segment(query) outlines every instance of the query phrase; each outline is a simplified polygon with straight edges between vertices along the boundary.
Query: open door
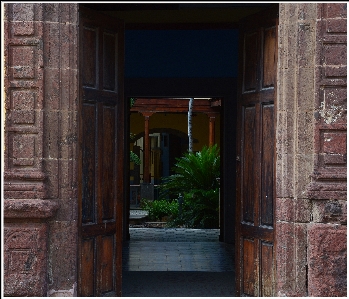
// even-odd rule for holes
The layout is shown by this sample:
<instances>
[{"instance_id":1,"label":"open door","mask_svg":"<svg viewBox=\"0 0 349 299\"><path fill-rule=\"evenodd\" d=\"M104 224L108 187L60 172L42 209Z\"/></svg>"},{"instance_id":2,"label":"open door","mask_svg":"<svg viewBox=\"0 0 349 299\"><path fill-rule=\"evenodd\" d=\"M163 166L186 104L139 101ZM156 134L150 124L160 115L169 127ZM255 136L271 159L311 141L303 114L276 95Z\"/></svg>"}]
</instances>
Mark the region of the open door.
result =
<instances>
[{"instance_id":1,"label":"open door","mask_svg":"<svg viewBox=\"0 0 349 299\"><path fill-rule=\"evenodd\" d=\"M79 192L78 196L79 204L79 212L78 227L79 231L78 296L121 296L122 260L122 217L124 173L124 145L125 141L123 83L124 31L124 24L107 16L80 7L79 33L80 37L80 55L79 136Z\"/></svg>"},{"instance_id":2,"label":"open door","mask_svg":"<svg viewBox=\"0 0 349 299\"><path fill-rule=\"evenodd\" d=\"M238 296L275 296L275 250L274 235L275 219L274 215L275 207L275 127L277 44L278 5L276 7L249 17L241 22L240 31L240 59L238 93L238 112L237 169L237 222L236 226L237 236L236 256L237 292Z\"/></svg>"}]
</instances>

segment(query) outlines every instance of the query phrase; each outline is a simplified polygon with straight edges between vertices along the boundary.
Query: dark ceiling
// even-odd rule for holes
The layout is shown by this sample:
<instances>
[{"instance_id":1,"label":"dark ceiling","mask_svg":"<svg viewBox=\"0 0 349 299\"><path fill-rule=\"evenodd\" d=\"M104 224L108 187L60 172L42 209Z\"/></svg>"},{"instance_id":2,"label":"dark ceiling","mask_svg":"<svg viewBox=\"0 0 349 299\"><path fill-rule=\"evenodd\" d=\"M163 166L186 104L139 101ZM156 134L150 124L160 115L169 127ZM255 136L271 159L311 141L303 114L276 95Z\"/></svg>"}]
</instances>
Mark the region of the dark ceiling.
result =
<instances>
[{"instance_id":1,"label":"dark ceiling","mask_svg":"<svg viewBox=\"0 0 349 299\"><path fill-rule=\"evenodd\" d=\"M114 10L121 11L144 10L170 10L193 9L215 9L243 7L267 7L271 4L265 3L176 3L166 4L162 3L158 4L143 4L134 2L133 4L127 3L107 3L95 4L97 3L90 4L86 3L82 5L95 10L103 11Z\"/></svg>"},{"instance_id":2,"label":"dark ceiling","mask_svg":"<svg viewBox=\"0 0 349 299\"><path fill-rule=\"evenodd\" d=\"M176 29L182 26L183 28L193 26L211 28L231 28L237 25L238 21L245 16L253 14L266 8L274 4L272 3L158 3L147 4L143 3L114 3L105 3L95 4L85 3L81 5L125 21L126 29L146 29L146 27L153 29L165 27L171 29L171 26Z\"/></svg>"}]
</instances>

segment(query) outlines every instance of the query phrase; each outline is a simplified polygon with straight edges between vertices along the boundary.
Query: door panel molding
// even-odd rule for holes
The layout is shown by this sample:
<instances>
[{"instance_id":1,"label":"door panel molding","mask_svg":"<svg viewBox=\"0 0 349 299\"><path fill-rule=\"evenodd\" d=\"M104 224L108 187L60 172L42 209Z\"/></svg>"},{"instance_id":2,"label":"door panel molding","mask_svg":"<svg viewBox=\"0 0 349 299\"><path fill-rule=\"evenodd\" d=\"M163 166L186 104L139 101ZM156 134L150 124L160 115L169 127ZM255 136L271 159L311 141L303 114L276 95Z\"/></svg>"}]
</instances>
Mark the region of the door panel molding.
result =
<instances>
[{"instance_id":1,"label":"door panel molding","mask_svg":"<svg viewBox=\"0 0 349 299\"><path fill-rule=\"evenodd\" d=\"M79 168L78 178L79 186L78 190L79 214L78 220L79 242L78 277L78 296L121 296L122 260L122 215L124 198L125 138L123 86L124 28L123 22L95 12L80 6L80 51L79 140Z\"/></svg>"},{"instance_id":2,"label":"door panel molding","mask_svg":"<svg viewBox=\"0 0 349 299\"><path fill-rule=\"evenodd\" d=\"M237 240L236 253L237 295L244 296L275 296L275 241L274 237L275 219L275 139L276 75L277 53L277 23L278 5L276 7L249 17L242 21L240 28L240 60L238 86L238 110L237 154L239 158L237 164L237 220L236 224Z\"/></svg>"}]
</instances>

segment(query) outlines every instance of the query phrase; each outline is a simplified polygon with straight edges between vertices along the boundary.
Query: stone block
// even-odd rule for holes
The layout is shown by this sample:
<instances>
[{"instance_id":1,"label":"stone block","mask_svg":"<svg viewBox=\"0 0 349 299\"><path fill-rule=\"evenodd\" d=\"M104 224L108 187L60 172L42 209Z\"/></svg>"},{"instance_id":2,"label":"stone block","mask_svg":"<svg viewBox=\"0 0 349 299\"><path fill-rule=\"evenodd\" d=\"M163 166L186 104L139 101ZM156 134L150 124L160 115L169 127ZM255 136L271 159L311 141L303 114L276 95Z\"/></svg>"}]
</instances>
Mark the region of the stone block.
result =
<instances>
[{"instance_id":1,"label":"stone block","mask_svg":"<svg viewBox=\"0 0 349 299\"><path fill-rule=\"evenodd\" d=\"M314 139L313 135L314 131L314 118L312 110L307 112L301 111L300 110L297 114L297 148L298 146L297 151L298 155L309 155L313 153L314 149Z\"/></svg>"},{"instance_id":2,"label":"stone block","mask_svg":"<svg viewBox=\"0 0 349 299\"><path fill-rule=\"evenodd\" d=\"M46 278L47 244L47 225L42 223L6 223L4 230L4 296L27 296L32 297L36 296L41 297L46 296L47 287Z\"/></svg>"},{"instance_id":3,"label":"stone block","mask_svg":"<svg viewBox=\"0 0 349 299\"><path fill-rule=\"evenodd\" d=\"M76 160L70 159L68 160L60 160L60 182L59 187L60 195L62 199L76 199L77 197L77 174L75 170L77 164Z\"/></svg>"},{"instance_id":4,"label":"stone block","mask_svg":"<svg viewBox=\"0 0 349 299\"><path fill-rule=\"evenodd\" d=\"M314 109L314 80L315 82L314 73L314 68L313 70L314 63L312 64L309 63L306 68L304 66L298 70L297 91L297 99L296 97L297 103L298 113L311 113ZM314 53L311 58L313 59Z\"/></svg>"},{"instance_id":5,"label":"stone block","mask_svg":"<svg viewBox=\"0 0 349 299\"><path fill-rule=\"evenodd\" d=\"M303 223L296 223L295 226L295 259L295 283L294 287L296 296L305 296L307 293L307 283L308 285L307 276L307 224Z\"/></svg>"},{"instance_id":6,"label":"stone block","mask_svg":"<svg viewBox=\"0 0 349 299\"><path fill-rule=\"evenodd\" d=\"M347 18L347 4L345 3L328 3L323 5L325 5L325 16L328 18Z\"/></svg>"},{"instance_id":7,"label":"stone block","mask_svg":"<svg viewBox=\"0 0 349 299\"><path fill-rule=\"evenodd\" d=\"M332 132L324 132L323 137L323 152L329 154L346 154L347 152L346 146L347 144L347 135L346 131L337 131L333 130Z\"/></svg>"},{"instance_id":8,"label":"stone block","mask_svg":"<svg viewBox=\"0 0 349 299\"><path fill-rule=\"evenodd\" d=\"M312 153L306 154L299 154L295 156L297 172L295 180L295 196L298 198L306 198L307 196L307 190L308 186L311 182L311 175L313 174L314 166L314 162ZM308 146L307 150L310 151L310 149Z\"/></svg>"},{"instance_id":9,"label":"stone block","mask_svg":"<svg viewBox=\"0 0 349 299\"><path fill-rule=\"evenodd\" d=\"M60 107L61 85L60 83L61 79L60 70L58 69L45 69L44 75L45 77L45 108L48 110L59 110L61 106Z\"/></svg>"},{"instance_id":10,"label":"stone block","mask_svg":"<svg viewBox=\"0 0 349 299\"><path fill-rule=\"evenodd\" d=\"M347 227L345 226L329 224L310 224L308 231L308 265L309 269L308 274L309 296L322 297L346 297L347 293Z\"/></svg>"},{"instance_id":11,"label":"stone block","mask_svg":"<svg viewBox=\"0 0 349 299\"><path fill-rule=\"evenodd\" d=\"M305 199L299 198L294 201L295 209L295 221L299 223L306 223L310 221L311 219L311 203L309 199Z\"/></svg>"},{"instance_id":12,"label":"stone block","mask_svg":"<svg viewBox=\"0 0 349 299\"><path fill-rule=\"evenodd\" d=\"M48 270L48 288L58 290L69 290L76 281L77 283L77 251L78 253L77 242L78 238L77 233L77 222L73 221L53 221L50 225L49 257Z\"/></svg>"},{"instance_id":13,"label":"stone block","mask_svg":"<svg viewBox=\"0 0 349 299\"><path fill-rule=\"evenodd\" d=\"M35 23L33 22L23 21L21 22L14 22L12 25L12 34L15 36L33 36L35 33Z\"/></svg>"},{"instance_id":14,"label":"stone block","mask_svg":"<svg viewBox=\"0 0 349 299\"><path fill-rule=\"evenodd\" d=\"M317 7L315 3L299 3L298 6L299 10L298 11L298 18L300 21L303 20L314 20L316 19Z\"/></svg>"},{"instance_id":15,"label":"stone block","mask_svg":"<svg viewBox=\"0 0 349 299\"><path fill-rule=\"evenodd\" d=\"M61 67L61 63L62 55L64 55L60 50L62 45L61 44L60 36L61 36L60 28L60 24L56 23L45 23L44 26L44 34L43 38L44 46L45 49L43 57L45 65L45 67L52 68L57 68Z\"/></svg>"},{"instance_id":16,"label":"stone block","mask_svg":"<svg viewBox=\"0 0 349 299\"><path fill-rule=\"evenodd\" d=\"M66 70L64 69L71 68L76 69L77 67L77 61L75 57L76 54L78 50L77 30L77 26L69 23L65 24L61 24L59 25L60 33L60 41L61 63L61 69Z\"/></svg>"},{"instance_id":17,"label":"stone block","mask_svg":"<svg viewBox=\"0 0 349 299\"><path fill-rule=\"evenodd\" d=\"M12 79L36 79L35 63L36 51L36 46L26 45L10 45L9 49L11 60L10 64L11 66L11 75Z\"/></svg>"},{"instance_id":18,"label":"stone block","mask_svg":"<svg viewBox=\"0 0 349 299\"><path fill-rule=\"evenodd\" d=\"M276 227L276 233L277 245L276 254L277 272L276 270L277 292L278 296L306 296L307 292L306 267L305 263L306 257L306 224L299 224L283 222L277 222Z\"/></svg>"},{"instance_id":19,"label":"stone block","mask_svg":"<svg viewBox=\"0 0 349 299\"><path fill-rule=\"evenodd\" d=\"M78 219L78 201L76 197L74 198L63 198L56 201L58 202L60 207L55 217L55 220L60 222L65 221L77 221Z\"/></svg>"},{"instance_id":20,"label":"stone block","mask_svg":"<svg viewBox=\"0 0 349 299\"><path fill-rule=\"evenodd\" d=\"M293 221L294 219L294 199L290 198L276 198L276 205L275 210L276 216L275 214L276 220L277 221L288 221L286 222Z\"/></svg>"},{"instance_id":21,"label":"stone block","mask_svg":"<svg viewBox=\"0 0 349 299\"><path fill-rule=\"evenodd\" d=\"M13 166L34 166L35 148L36 138L32 135L21 134L17 134L13 136L12 143L12 150Z\"/></svg>"},{"instance_id":22,"label":"stone block","mask_svg":"<svg viewBox=\"0 0 349 299\"><path fill-rule=\"evenodd\" d=\"M43 147L44 145L44 158L49 159L56 159L60 157L60 149L59 145L60 131L60 123L59 112L57 111L45 111L44 125L45 131Z\"/></svg>"},{"instance_id":23,"label":"stone block","mask_svg":"<svg viewBox=\"0 0 349 299\"><path fill-rule=\"evenodd\" d=\"M59 22L60 14L60 3L44 3L43 8L43 17L45 22L49 22L53 23L55 22Z\"/></svg>"},{"instance_id":24,"label":"stone block","mask_svg":"<svg viewBox=\"0 0 349 299\"><path fill-rule=\"evenodd\" d=\"M301 68L311 68L314 64L314 59L313 61L314 55L315 47L314 43L315 37L314 23L309 21L299 22L297 41L298 46L297 49L298 66Z\"/></svg>"},{"instance_id":25,"label":"stone block","mask_svg":"<svg viewBox=\"0 0 349 299\"><path fill-rule=\"evenodd\" d=\"M78 89L78 83L77 70L75 69L69 69L71 68L67 69L61 70L61 83L62 89L61 94L61 98L60 98L62 110L66 110L71 112L73 111L77 111L78 99L77 91Z\"/></svg>"},{"instance_id":26,"label":"stone block","mask_svg":"<svg viewBox=\"0 0 349 299\"><path fill-rule=\"evenodd\" d=\"M59 179L60 175L59 168L59 163L58 159L44 159L43 166L44 171L47 177L46 181L45 182L47 194L47 198L59 198Z\"/></svg>"},{"instance_id":27,"label":"stone block","mask_svg":"<svg viewBox=\"0 0 349 299\"><path fill-rule=\"evenodd\" d=\"M344 200L337 200L317 200L313 201L313 211L312 213L313 217L313 221L319 223L329 223L346 224L347 220L347 202Z\"/></svg>"},{"instance_id":28,"label":"stone block","mask_svg":"<svg viewBox=\"0 0 349 299\"><path fill-rule=\"evenodd\" d=\"M324 66L323 77L328 78L334 78L338 79L338 77L343 77L343 78L347 77L347 66Z\"/></svg>"},{"instance_id":29,"label":"stone block","mask_svg":"<svg viewBox=\"0 0 349 299\"><path fill-rule=\"evenodd\" d=\"M70 159L76 156L75 150L78 139L76 132L77 130L77 124L78 123L74 122L75 114L74 112L64 111L59 112L60 118L60 127L61 134L60 132L59 140L60 158L65 159Z\"/></svg>"},{"instance_id":30,"label":"stone block","mask_svg":"<svg viewBox=\"0 0 349 299\"><path fill-rule=\"evenodd\" d=\"M347 20L345 19L328 19L327 22L326 27L328 33L344 33L344 35L347 31Z\"/></svg>"},{"instance_id":31,"label":"stone block","mask_svg":"<svg viewBox=\"0 0 349 299\"><path fill-rule=\"evenodd\" d=\"M345 64L346 66L347 58L346 60L347 54L347 48L346 44L338 43L324 43L323 48L323 63L327 65L340 65Z\"/></svg>"},{"instance_id":32,"label":"stone block","mask_svg":"<svg viewBox=\"0 0 349 299\"><path fill-rule=\"evenodd\" d=\"M34 21L34 8L35 4L29 3L14 3L11 5L12 11L12 16L11 20L16 21Z\"/></svg>"},{"instance_id":33,"label":"stone block","mask_svg":"<svg viewBox=\"0 0 349 299\"><path fill-rule=\"evenodd\" d=\"M307 199L282 198L276 198L276 209L275 207L276 219L278 221L287 222L291 222L306 223L310 221L311 217L311 202Z\"/></svg>"}]
</instances>

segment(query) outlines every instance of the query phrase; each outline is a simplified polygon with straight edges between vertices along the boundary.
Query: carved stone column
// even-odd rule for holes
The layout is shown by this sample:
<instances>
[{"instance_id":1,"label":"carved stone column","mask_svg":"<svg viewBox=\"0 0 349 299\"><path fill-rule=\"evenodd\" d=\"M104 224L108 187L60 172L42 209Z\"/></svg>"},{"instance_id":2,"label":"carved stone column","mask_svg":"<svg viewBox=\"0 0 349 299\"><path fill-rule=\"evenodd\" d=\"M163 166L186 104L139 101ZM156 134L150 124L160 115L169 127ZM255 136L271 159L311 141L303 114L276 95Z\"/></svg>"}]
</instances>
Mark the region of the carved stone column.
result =
<instances>
[{"instance_id":1,"label":"carved stone column","mask_svg":"<svg viewBox=\"0 0 349 299\"><path fill-rule=\"evenodd\" d=\"M346 296L346 240L346 75L346 4L338 3L280 3L279 26L277 126L276 139L277 146L276 179L276 228L277 296Z\"/></svg>"},{"instance_id":2,"label":"carved stone column","mask_svg":"<svg viewBox=\"0 0 349 299\"><path fill-rule=\"evenodd\" d=\"M64 226L70 235L75 237L73 219L77 209L74 207L76 182L73 176L75 172L75 146L77 128L76 124L77 74L77 10L78 4L28 3L5 3L4 31L5 85L5 125L4 138L5 142L4 171L4 243L5 251L4 262L5 268L4 283L6 296L47 296L49 287L53 280L57 287L66 288L54 275L56 269L52 270L52 242L59 233L59 247L72 257L76 254L71 251L72 241L67 242L63 230ZM60 253L57 265L64 265L64 256ZM63 225L63 216L67 218L69 225ZM74 268L69 261L69 269ZM73 280L69 288L73 288ZM65 276L64 270L60 273Z\"/></svg>"}]
</instances>

